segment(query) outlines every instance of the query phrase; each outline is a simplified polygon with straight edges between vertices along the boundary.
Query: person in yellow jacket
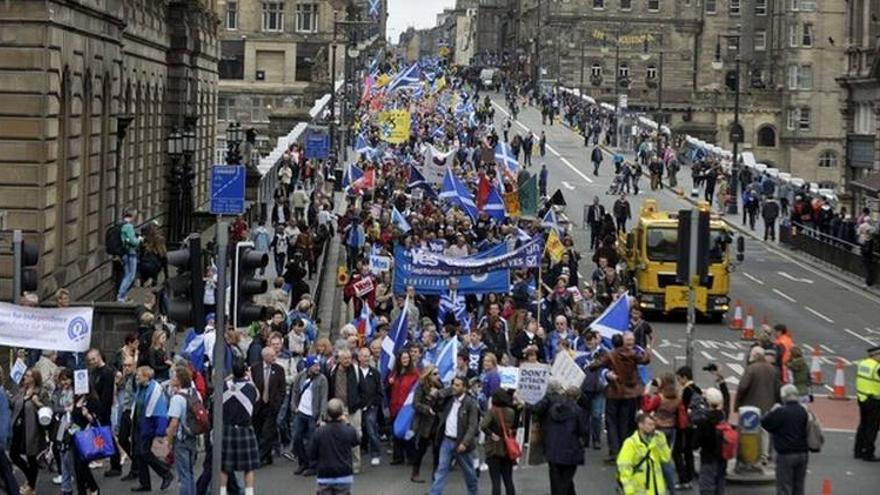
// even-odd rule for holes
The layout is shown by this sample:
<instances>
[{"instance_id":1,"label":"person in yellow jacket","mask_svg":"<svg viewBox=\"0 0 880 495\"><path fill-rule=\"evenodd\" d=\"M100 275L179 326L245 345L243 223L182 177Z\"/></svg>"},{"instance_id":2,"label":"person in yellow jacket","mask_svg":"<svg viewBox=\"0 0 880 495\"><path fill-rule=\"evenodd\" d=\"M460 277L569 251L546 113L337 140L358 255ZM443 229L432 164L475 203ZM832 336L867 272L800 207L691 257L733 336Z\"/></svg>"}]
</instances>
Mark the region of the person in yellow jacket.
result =
<instances>
[{"instance_id":1,"label":"person in yellow jacket","mask_svg":"<svg viewBox=\"0 0 880 495\"><path fill-rule=\"evenodd\" d=\"M875 455L875 443L880 425L880 346L875 346L867 349L868 358L858 362L856 382L856 387L860 417L855 440L854 457L869 462L880 462L880 457Z\"/></svg>"},{"instance_id":2,"label":"person in yellow jacket","mask_svg":"<svg viewBox=\"0 0 880 495\"><path fill-rule=\"evenodd\" d=\"M656 425L652 415L640 412L637 418L638 430L625 440L617 457L618 479L625 495L664 495L668 493L661 466L671 460L671 451L664 434L655 434Z\"/></svg>"}]
</instances>

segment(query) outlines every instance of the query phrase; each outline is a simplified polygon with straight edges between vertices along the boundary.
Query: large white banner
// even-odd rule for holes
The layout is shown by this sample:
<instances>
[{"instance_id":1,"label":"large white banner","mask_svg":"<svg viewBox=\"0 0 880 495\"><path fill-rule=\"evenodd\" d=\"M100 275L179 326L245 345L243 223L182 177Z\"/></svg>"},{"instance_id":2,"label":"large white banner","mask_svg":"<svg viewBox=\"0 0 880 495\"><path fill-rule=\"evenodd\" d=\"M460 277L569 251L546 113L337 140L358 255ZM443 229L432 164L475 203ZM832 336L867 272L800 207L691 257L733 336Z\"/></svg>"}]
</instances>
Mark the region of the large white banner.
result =
<instances>
[{"instance_id":1,"label":"large white banner","mask_svg":"<svg viewBox=\"0 0 880 495\"><path fill-rule=\"evenodd\" d=\"M0 345L14 347L72 352L86 352L90 348L93 317L93 307L45 308L19 306L7 303L0 303Z\"/></svg>"}]
</instances>

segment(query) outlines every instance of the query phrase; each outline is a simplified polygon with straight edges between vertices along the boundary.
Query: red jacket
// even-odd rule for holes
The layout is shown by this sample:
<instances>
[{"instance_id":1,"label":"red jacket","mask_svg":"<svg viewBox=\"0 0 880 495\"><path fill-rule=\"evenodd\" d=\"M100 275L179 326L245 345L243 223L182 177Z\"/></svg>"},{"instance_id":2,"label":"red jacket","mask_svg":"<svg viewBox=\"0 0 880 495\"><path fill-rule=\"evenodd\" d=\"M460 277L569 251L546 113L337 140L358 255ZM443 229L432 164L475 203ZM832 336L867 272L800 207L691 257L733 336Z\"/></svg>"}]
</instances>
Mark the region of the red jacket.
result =
<instances>
[{"instance_id":1,"label":"red jacket","mask_svg":"<svg viewBox=\"0 0 880 495\"><path fill-rule=\"evenodd\" d=\"M395 417L404 404L409 393L419 379L420 378L418 370L414 370L410 373L398 376L396 373L392 372L388 379L389 385L389 409L392 418Z\"/></svg>"}]
</instances>

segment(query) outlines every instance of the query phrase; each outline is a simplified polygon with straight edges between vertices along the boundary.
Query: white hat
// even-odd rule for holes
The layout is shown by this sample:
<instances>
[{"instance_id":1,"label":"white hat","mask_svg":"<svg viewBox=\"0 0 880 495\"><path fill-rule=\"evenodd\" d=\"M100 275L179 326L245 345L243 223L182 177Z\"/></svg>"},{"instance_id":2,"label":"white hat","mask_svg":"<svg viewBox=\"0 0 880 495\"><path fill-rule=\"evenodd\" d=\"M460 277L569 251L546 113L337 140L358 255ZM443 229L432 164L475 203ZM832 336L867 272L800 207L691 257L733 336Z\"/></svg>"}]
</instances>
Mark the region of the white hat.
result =
<instances>
[{"instance_id":1,"label":"white hat","mask_svg":"<svg viewBox=\"0 0 880 495\"><path fill-rule=\"evenodd\" d=\"M38 411L38 420L40 425L45 427L51 423L53 416L53 410L49 407L41 407Z\"/></svg>"}]
</instances>

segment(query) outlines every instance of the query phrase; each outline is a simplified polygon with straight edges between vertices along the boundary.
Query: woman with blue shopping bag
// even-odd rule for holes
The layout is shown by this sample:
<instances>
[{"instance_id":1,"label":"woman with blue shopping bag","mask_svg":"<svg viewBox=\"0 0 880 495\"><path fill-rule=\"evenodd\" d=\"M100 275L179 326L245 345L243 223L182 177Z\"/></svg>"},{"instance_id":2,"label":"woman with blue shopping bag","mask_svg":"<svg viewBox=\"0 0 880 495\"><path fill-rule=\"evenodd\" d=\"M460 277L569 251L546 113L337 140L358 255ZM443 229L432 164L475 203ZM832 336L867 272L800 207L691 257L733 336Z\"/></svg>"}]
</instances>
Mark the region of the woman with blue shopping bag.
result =
<instances>
[{"instance_id":1,"label":"woman with blue shopping bag","mask_svg":"<svg viewBox=\"0 0 880 495\"><path fill-rule=\"evenodd\" d=\"M75 448L70 449L73 454L73 461L78 495L94 495L99 492L99 488L89 466L90 461L111 457L116 451L111 428L109 425L100 425L96 411L100 410L100 402L92 387L89 393L76 396L74 400L73 408L69 415L70 424L68 430L72 435Z\"/></svg>"}]
</instances>

